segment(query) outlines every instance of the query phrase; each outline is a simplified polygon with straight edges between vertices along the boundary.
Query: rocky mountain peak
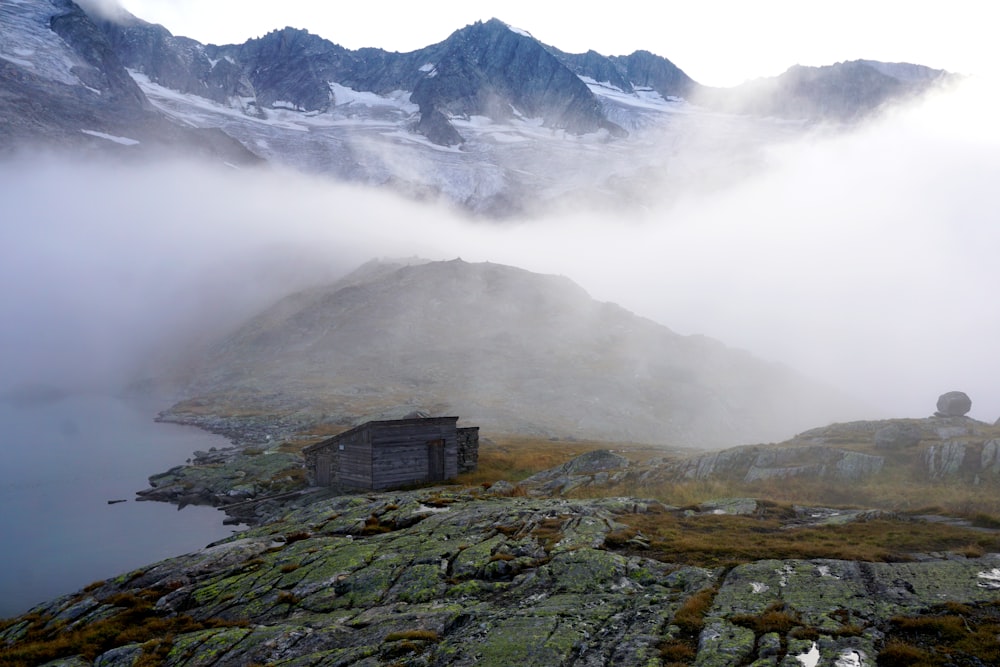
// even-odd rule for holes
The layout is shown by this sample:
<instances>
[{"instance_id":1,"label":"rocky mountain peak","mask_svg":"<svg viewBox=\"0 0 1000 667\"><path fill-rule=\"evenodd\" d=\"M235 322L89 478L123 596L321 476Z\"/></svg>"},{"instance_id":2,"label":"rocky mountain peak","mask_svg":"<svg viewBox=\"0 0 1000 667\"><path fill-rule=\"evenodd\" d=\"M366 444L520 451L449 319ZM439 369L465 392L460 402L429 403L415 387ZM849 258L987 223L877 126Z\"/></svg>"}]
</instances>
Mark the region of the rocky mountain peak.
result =
<instances>
[{"instance_id":1,"label":"rocky mountain peak","mask_svg":"<svg viewBox=\"0 0 1000 667\"><path fill-rule=\"evenodd\" d=\"M579 134L604 129L617 136L624 136L624 130L606 120L597 101L585 84L543 45L528 34L494 18L486 22L477 22L455 32L445 42L425 50L431 58L422 77L413 88L412 101L419 105L423 117L437 111L446 116L486 116L496 121L507 121L516 117L543 118L546 125ZM433 140L442 139L437 134L428 136Z\"/></svg>"}]
</instances>

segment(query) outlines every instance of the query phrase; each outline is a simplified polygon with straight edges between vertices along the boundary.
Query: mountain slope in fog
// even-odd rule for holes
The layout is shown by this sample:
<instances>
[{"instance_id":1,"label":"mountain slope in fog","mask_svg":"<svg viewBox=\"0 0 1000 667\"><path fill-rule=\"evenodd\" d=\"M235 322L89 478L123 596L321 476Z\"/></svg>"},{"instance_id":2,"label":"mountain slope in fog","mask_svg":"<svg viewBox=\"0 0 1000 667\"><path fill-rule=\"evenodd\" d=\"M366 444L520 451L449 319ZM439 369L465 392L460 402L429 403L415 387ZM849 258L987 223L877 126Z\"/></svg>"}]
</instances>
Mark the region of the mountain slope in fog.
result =
<instances>
[{"instance_id":1,"label":"mountain slope in fog","mask_svg":"<svg viewBox=\"0 0 1000 667\"><path fill-rule=\"evenodd\" d=\"M706 446L765 440L789 435L798 429L848 413L846 400L788 370L701 336L683 336L610 303L596 302L570 280L490 263L472 264L456 260L410 265L372 262L334 285L298 293L275 304L217 345L188 384L187 394L193 398L174 407L172 420L205 413L303 415L347 424L364 418L400 416L417 408L438 414L456 414L489 430L554 436Z\"/></svg>"},{"instance_id":2,"label":"mountain slope in fog","mask_svg":"<svg viewBox=\"0 0 1000 667\"><path fill-rule=\"evenodd\" d=\"M916 96L936 84L947 82L954 77L945 72L907 63L888 63L866 60L857 60L821 67L811 67L796 65L777 77L758 79L730 89L701 88L694 93L698 103L729 112L793 119L822 120L847 123L860 119L886 104Z\"/></svg>"}]
</instances>

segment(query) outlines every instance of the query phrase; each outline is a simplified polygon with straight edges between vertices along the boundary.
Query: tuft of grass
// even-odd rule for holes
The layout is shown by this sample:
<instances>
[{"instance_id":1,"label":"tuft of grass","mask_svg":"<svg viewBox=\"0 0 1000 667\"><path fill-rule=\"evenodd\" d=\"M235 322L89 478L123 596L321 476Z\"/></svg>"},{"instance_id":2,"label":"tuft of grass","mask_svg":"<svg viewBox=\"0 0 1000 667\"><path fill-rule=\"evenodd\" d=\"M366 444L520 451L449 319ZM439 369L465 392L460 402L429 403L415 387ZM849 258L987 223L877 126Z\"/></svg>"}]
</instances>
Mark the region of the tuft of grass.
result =
<instances>
[{"instance_id":1,"label":"tuft of grass","mask_svg":"<svg viewBox=\"0 0 1000 667\"><path fill-rule=\"evenodd\" d=\"M890 639L879 653L877 660L878 667L909 667L939 664L931 660L930 653L919 648L897 639Z\"/></svg>"},{"instance_id":2,"label":"tuft of grass","mask_svg":"<svg viewBox=\"0 0 1000 667\"><path fill-rule=\"evenodd\" d=\"M564 523L569 517L565 516L545 518L531 531L531 535L542 545L546 552L551 551L563 538L562 528Z\"/></svg>"},{"instance_id":3,"label":"tuft of grass","mask_svg":"<svg viewBox=\"0 0 1000 667\"><path fill-rule=\"evenodd\" d=\"M604 539L604 544L606 548L622 548L626 546L630 540L636 537L639 533L635 528L629 527L607 532Z\"/></svg>"},{"instance_id":4,"label":"tuft of grass","mask_svg":"<svg viewBox=\"0 0 1000 667\"><path fill-rule=\"evenodd\" d=\"M504 552L499 552L494 554L490 558L490 562L503 561L511 561L516 560L517 557L512 554Z\"/></svg>"},{"instance_id":5,"label":"tuft of grass","mask_svg":"<svg viewBox=\"0 0 1000 667\"><path fill-rule=\"evenodd\" d=\"M161 638L155 638L143 643L141 646L142 651L139 657L134 662L132 667L157 667L166 664L166 660L174 644L174 634L169 634Z\"/></svg>"},{"instance_id":6,"label":"tuft of grass","mask_svg":"<svg viewBox=\"0 0 1000 667\"><path fill-rule=\"evenodd\" d=\"M376 514L371 514L365 521L361 531L361 535L373 535L387 533L393 531L396 525L392 522L383 522Z\"/></svg>"},{"instance_id":7,"label":"tuft of grass","mask_svg":"<svg viewBox=\"0 0 1000 667\"><path fill-rule=\"evenodd\" d=\"M769 605L760 615L746 614L733 615L729 620L734 624L751 629L758 636L770 633L777 633L781 635L786 635L794 628L798 628L802 626L799 616L783 602L778 601Z\"/></svg>"},{"instance_id":8,"label":"tuft of grass","mask_svg":"<svg viewBox=\"0 0 1000 667\"><path fill-rule=\"evenodd\" d=\"M717 587L707 587L702 589L685 599L675 614L672 623L678 627L680 631L679 636L671 638L659 644L660 657L664 667L672 667L691 664L697 654L699 636L704 626L705 618L718 592Z\"/></svg>"},{"instance_id":9,"label":"tuft of grass","mask_svg":"<svg viewBox=\"0 0 1000 667\"><path fill-rule=\"evenodd\" d=\"M444 508L456 502L455 498L444 496L438 491L426 497L422 500L423 504L435 508Z\"/></svg>"},{"instance_id":10,"label":"tuft of grass","mask_svg":"<svg viewBox=\"0 0 1000 667\"><path fill-rule=\"evenodd\" d=\"M930 666L961 665L1000 665L1000 600L989 603L974 605L948 603L932 609L920 616L896 616L890 620L887 635L891 638L883 647L878 656L878 665L892 667L899 665L925 665Z\"/></svg>"},{"instance_id":11,"label":"tuft of grass","mask_svg":"<svg viewBox=\"0 0 1000 667\"><path fill-rule=\"evenodd\" d=\"M695 636L704 628L704 619L718 592L717 587L705 587L686 599L675 614L673 623L679 627L683 634Z\"/></svg>"},{"instance_id":12,"label":"tuft of grass","mask_svg":"<svg viewBox=\"0 0 1000 667\"><path fill-rule=\"evenodd\" d=\"M690 642L682 640L669 640L660 644L659 649L660 653L660 657L665 667L671 667L683 665L690 665L693 661L697 654L697 648L692 646Z\"/></svg>"},{"instance_id":13,"label":"tuft of grass","mask_svg":"<svg viewBox=\"0 0 1000 667\"><path fill-rule=\"evenodd\" d=\"M495 525L494 528L497 532L509 537L517 535L520 531L524 529L524 522L519 522L508 525Z\"/></svg>"},{"instance_id":14,"label":"tuft of grass","mask_svg":"<svg viewBox=\"0 0 1000 667\"><path fill-rule=\"evenodd\" d=\"M291 533L285 535L285 544L287 545L299 541L311 538L312 534L306 531L300 531Z\"/></svg>"},{"instance_id":15,"label":"tuft of grass","mask_svg":"<svg viewBox=\"0 0 1000 667\"><path fill-rule=\"evenodd\" d=\"M277 597L277 602L280 604L286 604L293 606L299 603L302 598L289 591L279 591Z\"/></svg>"}]
</instances>

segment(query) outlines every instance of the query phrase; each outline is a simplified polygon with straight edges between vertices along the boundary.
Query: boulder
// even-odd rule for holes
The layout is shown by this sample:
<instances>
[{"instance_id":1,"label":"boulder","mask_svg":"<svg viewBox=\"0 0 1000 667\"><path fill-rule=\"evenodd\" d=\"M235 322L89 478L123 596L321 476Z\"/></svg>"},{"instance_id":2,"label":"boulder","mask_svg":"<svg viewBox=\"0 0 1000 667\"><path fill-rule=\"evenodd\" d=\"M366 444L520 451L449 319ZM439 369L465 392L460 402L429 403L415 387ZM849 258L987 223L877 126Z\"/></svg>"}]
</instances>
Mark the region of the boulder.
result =
<instances>
[{"instance_id":1,"label":"boulder","mask_svg":"<svg viewBox=\"0 0 1000 667\"><path fill-rule=\"evenodd\" d=\"M921 439L921 430L917 424L892 422L878 429L873 436L876 449L884 449L889 450L909 448L918 445Z\"/></svg>"},{"instance_id":2,"label":"boulder","mask_svg":"<svg viewBox=\"0 0 1000 667\"><path fill-rule=\"evenodd\" d=\"M958 417L966 415L971 409L971 400L965 392L957 391L952 391L941 395L938 399L936 416L941 417Z\"/></svg>"},{"instance_id":3,"label":"boulder","mask_svg":"<svg viewBox=\"0 0 1000 667\"><path fill-rule=\"evenodd\" d=\"M629 463L628 458L607 450L595 450L579 456L567 463L565 468L565 472L572 475L591 474L611 470L616 470L628 467Z\"/></svg>"}]
</instances>

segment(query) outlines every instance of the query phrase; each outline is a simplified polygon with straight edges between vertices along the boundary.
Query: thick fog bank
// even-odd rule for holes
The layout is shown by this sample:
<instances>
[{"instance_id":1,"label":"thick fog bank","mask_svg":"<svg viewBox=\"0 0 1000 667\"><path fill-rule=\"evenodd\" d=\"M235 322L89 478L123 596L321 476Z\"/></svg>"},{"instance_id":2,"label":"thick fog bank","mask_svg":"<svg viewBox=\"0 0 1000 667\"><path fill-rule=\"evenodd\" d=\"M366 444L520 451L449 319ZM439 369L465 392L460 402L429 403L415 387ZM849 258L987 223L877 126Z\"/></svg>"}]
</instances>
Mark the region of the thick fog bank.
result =
<instances>
[{"instance_id":1,"label":"thick fog bank","mask_svg":"<svg viewBox=\"0 0 1000 667\"><path fill-rule=\"evenodd\" d=\"M277 170L242 170L180 162L125 167L58 156L24 157L0 165L0 281L4 325L0 331L0 392L21 382L111 387L184 357L175 344L208 340L289 291L336 278L374 256L404 256L501 262L573 278L599 299L614 301L683 333L703 333L827 381L873 403L873 416L923 416L932 412L937 394L958 388L973 397L973 416L991 421L1000 416L1000 391L993 380L1000 372L1000 312L993 305L1000 274L994 254L1000 245L995 186L1000 180L1000 135L990 120L989 86L972 82L957 91L893 113L851 134L782 145L767 153L766 166L726 189L640 210L624 208L568 213L503 225L468 220L451 210Z\"/></svg>"}]
</instances>

